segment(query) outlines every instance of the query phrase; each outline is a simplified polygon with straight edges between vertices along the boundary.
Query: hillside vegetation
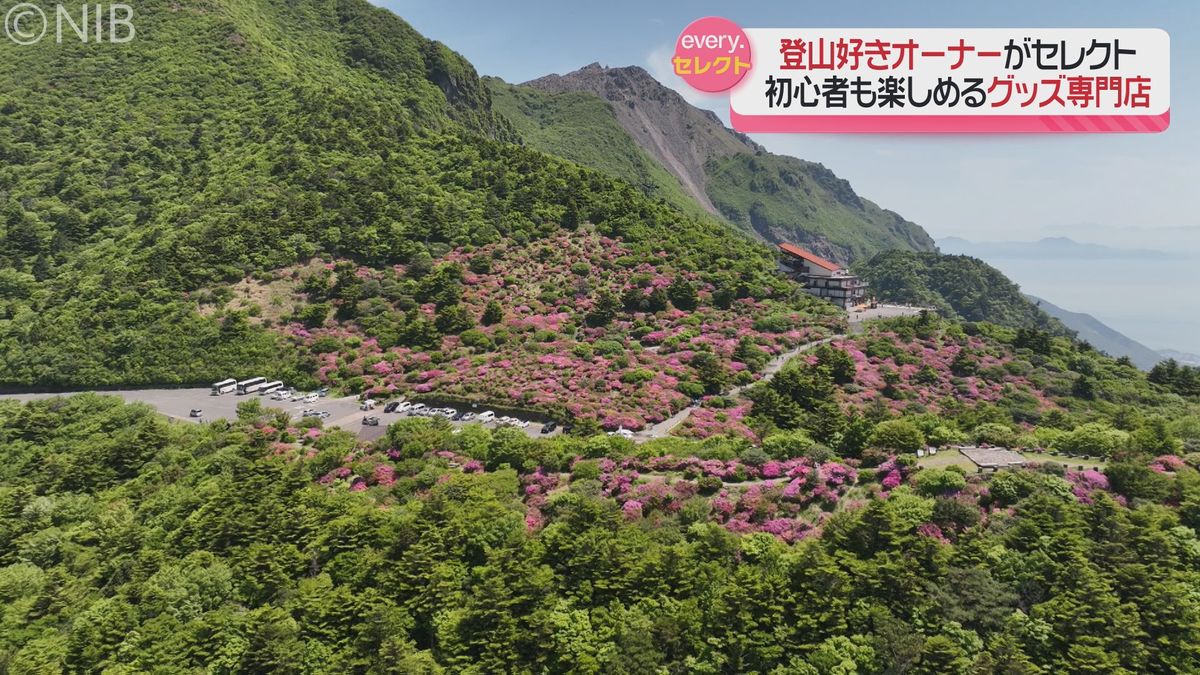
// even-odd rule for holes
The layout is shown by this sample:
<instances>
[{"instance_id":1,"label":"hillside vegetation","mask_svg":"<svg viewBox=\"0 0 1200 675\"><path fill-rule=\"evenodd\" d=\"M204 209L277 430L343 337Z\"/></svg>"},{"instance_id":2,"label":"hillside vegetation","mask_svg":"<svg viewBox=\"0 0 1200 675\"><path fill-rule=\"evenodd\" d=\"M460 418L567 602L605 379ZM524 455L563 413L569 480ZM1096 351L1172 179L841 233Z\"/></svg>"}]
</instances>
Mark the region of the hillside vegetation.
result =
<instances>
[{"instance_id":1,"label":"hillside vegetation","mask_svg":"<svg viewBox=\"0 0 1200 675\"><path fill-rule=\"evenodd\" d=\"M886 250L931 251L934 246L932 239L919 226L857 195L849 183L821 164L761 151L755 154L743 153L709 159L705 166L708 177L708 193L714 205L729 221L745 226L771 242L791 241L824 253L844 264L862 260Z\"/></svg>"},{"instance_id":2,"label":"hillside vegetation","mask_svg":"<svg viewBox=\"0 0 1200 675\"><path fill-rule=\"evenodd\" d=\"M840 262L856 261L888 249L932 251L935 243L922 228L858 196L849 184L821 164L769 153L745 136L726 128L712 112L694 107L639 67L607 68L594 64L565 75L549 75L519 86L495 87L497 100L510 100L500 110L513 124L537 140L538 147L638 183L646 172L613 159L633 156L633 144L676 180L654 179L655 190L673 201L678 183L693 201L739 228L771 242L790 241L800 243ZM613 143L602 148L591 144L599 127ZM624 130L620 138L613 138L613 126ZM572 114L585 108L583 117Z\"/></svg>"},{"instance_id":3,"label":"hillside vegetation","mask_svg":"<svg viewBox=\"0 0 1200 675\"><path fill-rule=\"evenodd\" d=\"M394 15L360 0L306 0L283 4L256 0L146 2L138 7L138 39L118 50L95 44L0 45L9 67L1 75L0 180L5 186L0 249L0 379L6 385L84 387L122 384L200 382L256 370L299 381L316 373L311 356L282 349L280 338L244 312L196 309L225 295L221 287L324 255L374 267L406 265L419 277L430 261L457 247L532 241L585 222L628 243L637 255L668 255L680 269L732 275L753 288L774 269L769 255L709 219L694 219L599 172L515 144L516 132L491 109L491 95L467 62L440 44L427 40Z\"/></svg>"},{"instance_id":4,"label":"hillside vegetation","mask_svg":"<svg viewBox=\"0 0 1200 675\"><path fill-rule=\"evenodd\" d=\"M496 78L485 78L485 83L492 93L495 110L516 129L523 142L533 148L565 158L627 182L641 189L649 195L661 198L683 211L695 215L706 213L702 206L689 195L679 180L661 165L620 127L610 103L586 92L549 93L530 87L511 85Z\"/></svg>"},{"instance_id":5,"label":"hillside vegetation","mask_svg":"<svg viewBox=\"0 0 1200 675\"><path fill-rule=\"evenodd\" d=\"M1196 457L1146 455L1143 440L1119 450L1103 472L1050 466L1001 472L989 481L951 469L920 469L907 457L888 456L911 435L902 419L875 424L862 459L836 459L795 432L774 437L757 449L743 441L665 442L638 447L613 437L532 441L516 430L451 429L444 423L413 419L393 426L377 446L357 445L352 436L246 403L237 423L169 424L143 406L86 394L19 405L0 401L0 441L8 452L0 474L0 661L7 672L480 672L694 673L698 672L1023 673L1182 673L1200 668L1200 603L1196 598L1200 488Z\"/></svg>"},{"instance_id":6,"label":"hillside vegetation","mask_svg":"<svg viewBox=\"0 0 1200 675\"><path fill-rule=\"evenodd\" d=\"M871 286L873 293L881 301L931 307L944 316L969 321L984 321L1014 328L1027 328L1047 330L1057 334L1067 334L1066 328L1030 302L1020 291L1019 287L996 269L978 259L960 255L944 255L939 253L902 251L883 252L854 268Z\"/></svg>"}]
</instances>

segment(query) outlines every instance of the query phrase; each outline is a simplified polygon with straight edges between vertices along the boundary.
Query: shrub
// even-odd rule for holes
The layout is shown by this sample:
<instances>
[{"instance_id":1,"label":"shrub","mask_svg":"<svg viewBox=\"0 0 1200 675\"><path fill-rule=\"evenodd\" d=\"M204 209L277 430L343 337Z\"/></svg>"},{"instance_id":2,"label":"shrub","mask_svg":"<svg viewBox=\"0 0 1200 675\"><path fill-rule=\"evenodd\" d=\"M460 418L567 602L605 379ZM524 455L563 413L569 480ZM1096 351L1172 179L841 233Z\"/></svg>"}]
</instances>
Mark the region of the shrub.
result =
<instances>
[{"instance_id":1,"label":"shrub","mask_svg":"<svg viewBox=\"0 0 1200 675\"><path fill-rule=\"evenodd\" d=\"M984 423L976 427L972 432L973 440L977 443L986 443L990 445L999 446L1008 448L1015 447L1017 443L1017 433L1012 429L1005 425L997 423Z\"/></svg>"},{"instance_id":2,"label":"shrub","mask_svg":"<svg viewBox=\"0 0 1200 675\"><path fill-rule=\"evenodd\" d=\"M575 463L571 470L572 475L571 478L572 482L591 480L598 480L600 473L599 462L590 460L583 460Z\"/></svg>"},{"instance_id":3,"label":"shrub","mask_svg":"<svg viewBox=\"0 0 1200 675\"><path fill-rule=\"evenodd\" d=\"M722 488L723 483L720 478L713 476L701 476L697 481L698 490L700 494L708 495L713 494Z\"/></svg>"},{"instance_id":4,"label":"shrub","mask_svg":"<svg viewBox=\"0 0 1200 675\"><path fill-rule=\"evenodd\" d=\"M1078 427L1058 440L1056 449L1073 454L1107 457L1116 451L1126 448L1129 443L1130 435L1126 432L1112 428L1100 423L1088 423Z\"/></svg>"},{"instance_id":5,"label":"shrub","mask_svg":"<svg viewBox=\"0 0 1200 675\"><path fill-rule=\"evenodd\" d=\"M912 422L902 419L884 421L877 424L872 433L870 442L875 447L894 451L898 453L914 453L925 445L925 435Z\"/></svg>"},{"instance_id":6,"label":"shrub","mask_svg":"<svg viewBox=\"0 0 1200 675\"><path fill-rule=\"evenodd\" d=\"M959 491L966 485L966 480L962 473L943 469L927 468L918 472L913 480L917 491L926 496L934 496L950 494Z\"/></svg>"},{"instance_id":7,"label":"shrub","mask_svg":"<svg viewBox=\"0 0 1200 675\"><path fill-rule=\"evenodd\" d=\"M486 351L491 349L493 345L492 340L482 331L478 329L471 329L463 332L460 336L461 343L465 346L475 348Z\"/></svg>"},{"instance_id":8,"label":"shrub","mask_svg":"<svg viewBox=\"0 0 1200 675\"><path fill-rule=\"evenodd\" d=\"M754 467L760 467L772 458L762 448L752 447L740 453L739 458L744 464Z\"/></svg>"}]
</instances>

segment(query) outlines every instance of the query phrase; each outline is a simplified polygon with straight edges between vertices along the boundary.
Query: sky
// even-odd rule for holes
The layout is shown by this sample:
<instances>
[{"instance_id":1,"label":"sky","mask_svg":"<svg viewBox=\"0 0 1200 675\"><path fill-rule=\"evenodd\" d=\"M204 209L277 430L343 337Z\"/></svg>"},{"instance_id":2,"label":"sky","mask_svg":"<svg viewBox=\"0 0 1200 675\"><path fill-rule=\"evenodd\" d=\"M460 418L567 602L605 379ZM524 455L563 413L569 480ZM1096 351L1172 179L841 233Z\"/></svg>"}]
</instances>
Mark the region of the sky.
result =
<instances>
[{"instance_id":1,"label":"sky","mask_svg":"<svg viewBox=\"0 0 1200 675\"><path fill-rule=\"evenodd\" d=\"M742 2L615 0L600 2L445 2L441 0L372 0L400 15L426 36L440 40L469 59L480 73L519 83L551 73L566 73L596 61L607 66L639 65L694 104L711 109L728 121L728 98L699 96L671 74L669 61L677 35L691 20L708 15L724 16L745 27L972 28L1164 28L1171 36L1172 117L1170 129L1160 134L896 135L772 134L752 137L771 151L822 163L852 184L861 195L921 225L936 238L954 235L977 241L1025 241L1065 235L1079 241L1190 254L1200 263L1200 210L1196 193L1200 172L1200 5L1194 0L1046 0L991 3L956 0L913 2L870 0L827 2ZM1055 298L1054 269L1040 270L1043 279L1016 279L1025 287L1050 291L1045 297L1072 310L1090 312L1123 332L1156 348L1175 347L1200 352L1200 275L1192 274L1190 265L1180 265L1152 302L1117 301L1120 278L1114 273L1111 287L1088 280L1077 295ZM1154 327L1154 321L1168 314L1198 316L1171 329ZM1174 303L1176 297L1198 298L1193 306ZM1151 268L1138 277L1164 277ZM1097 281L1108 277L1097 269Z\"/></svg>"},{"instance_id":2,"label":"sky","mask_svg":"<svg viewBox=\"0 0 1200 675\"><path fill-rule=\"evenodd\" d=\"M846 179L862 195L922 225L936 237L954 235L985 241L1033 239L1057 235L1110 244L1200 251L1200 215L1194 194L1200 170L1200 7L1192 0L1134 2L1098 0L1067 2L1017 0L1003 3L940 1L913 3L869 1L754 3L610 1L604 2L448 2L421 0L375 0L403 17L426 36L442 41L468 58L481 73L520 83L549 73L565 73L596 61L608 66L640 65L696 103L727 117L727 99L697 96L670 74L669 59L676 35L693 19L714 13L748 27L1110 27L1164 28L1172 37L1172 127L1160 134L909 136L788 134L757 135L753 138L772 151L821 162Z\"/></svg>"}]
</instances>

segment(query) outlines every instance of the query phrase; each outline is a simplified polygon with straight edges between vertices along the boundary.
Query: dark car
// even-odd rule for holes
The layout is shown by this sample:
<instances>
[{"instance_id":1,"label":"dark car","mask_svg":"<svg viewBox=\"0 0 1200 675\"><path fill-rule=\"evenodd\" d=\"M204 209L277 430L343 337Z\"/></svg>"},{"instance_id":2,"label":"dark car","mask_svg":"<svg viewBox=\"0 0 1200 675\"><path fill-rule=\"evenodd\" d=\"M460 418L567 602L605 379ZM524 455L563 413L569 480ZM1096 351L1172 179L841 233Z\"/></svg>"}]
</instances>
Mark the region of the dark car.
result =
<instances>
[{"instance_id":1,"label":"dark car","mask_svg":"<svg viewBox=\"0 0 1200 675\"><path fill-rule=\"evenodd\" d=\"M398 401L392 401L387 404L384 408L383 413L394 413L401 403Z\"/></svg>"},{"instance_id":2,"label":"dark car","mask_svg":"<svg viewBox=\"0 0 1200 675\"><path fill-rule=\"evenodd\" d=\"M201 409L190 409L190 417L195 418L199 418L203 416L203 413Z\"/></svg>"},{"instance_id":3,"label":"dark car","mask_svg":"<svg viewBox=\"0 0 1200 675\"><path fill-rule=\"evenodd\" d=\"M381 420L377 417L371 416L369 417L364 417L362 423L367 426L379 426Z\"/></svg>"},{"instance_id":4,"label":"dark car","mask_svg":"<svg viewBox=\"0 0 1200 675\"><path fill-rule=\"evenodd\" d=\"M543 425L540 432L542 434L549 434L553 432L557 429L558 425L555 421L550 421Z\"/></svg>"}]
</instances>

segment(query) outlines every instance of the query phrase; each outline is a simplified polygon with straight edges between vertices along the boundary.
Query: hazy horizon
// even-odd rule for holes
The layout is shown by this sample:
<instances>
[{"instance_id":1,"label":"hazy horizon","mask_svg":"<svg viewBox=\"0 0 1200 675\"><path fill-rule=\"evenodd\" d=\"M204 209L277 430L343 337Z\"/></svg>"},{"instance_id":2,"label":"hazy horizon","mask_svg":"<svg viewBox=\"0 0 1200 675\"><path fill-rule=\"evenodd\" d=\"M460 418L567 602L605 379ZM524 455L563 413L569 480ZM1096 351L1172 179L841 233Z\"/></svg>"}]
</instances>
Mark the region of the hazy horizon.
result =
<instances>
[{"instance_id":1,"label":"hazy horizon","mask_svg":"<svg viewBox=\"0 0 1200 675\"><path fill-rule=\"evenodd\" d=\"M1114 329L1154 350L1174 350L1200 355L1200 294L1174 292L1194 279L1194 271L1200 263L1200 254L1193 250L1159 250L1147 241L1136 245L1118 245L1097 241L1085 241L1070 237L1077 244L1099 244L1109 247L1115 254L1097 258L1077 257L1021 256L1015 253L990 257L986 250L965 251L1000 270L1026 292L1071 312L1089 314ZM997 244L1036 244L1036 241L1005 240L983 241L960 237L970 244L982 247ZM1161 252L1162 257L1120 256L1122 252ZM947 237L938 237L939 247Z\"/></svg>"}]
</instances>

